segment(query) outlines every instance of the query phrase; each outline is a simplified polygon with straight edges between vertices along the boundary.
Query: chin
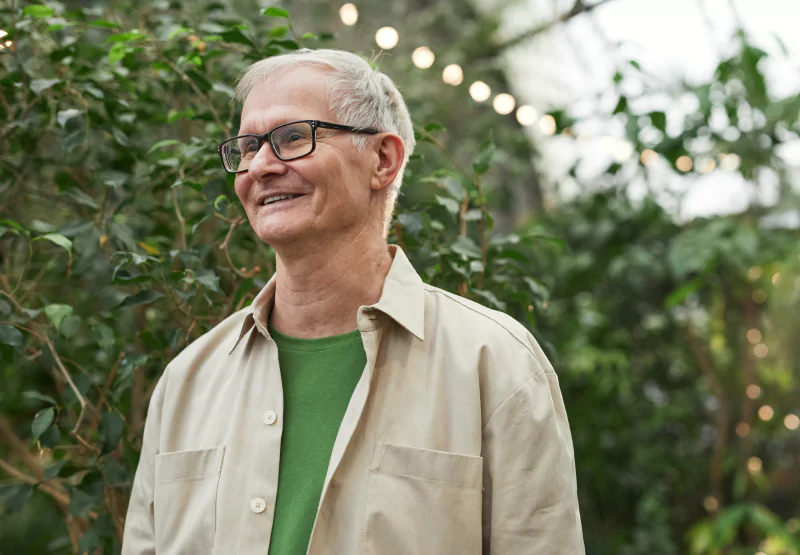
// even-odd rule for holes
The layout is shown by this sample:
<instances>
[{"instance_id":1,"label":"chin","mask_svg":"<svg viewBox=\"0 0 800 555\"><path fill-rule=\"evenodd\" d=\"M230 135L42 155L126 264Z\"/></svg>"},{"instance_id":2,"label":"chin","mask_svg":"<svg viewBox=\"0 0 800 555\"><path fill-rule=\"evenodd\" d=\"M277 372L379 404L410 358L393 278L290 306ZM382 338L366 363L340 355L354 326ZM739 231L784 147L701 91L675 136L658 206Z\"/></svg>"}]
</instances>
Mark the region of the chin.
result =
<instances>
[{"instance_id":1,"label":"chin","mask_svg":"<svg viewBox=\"0 0 800 555\"><path fill-rule=\"evenodd\" d=\"M257 235L262 241L271 246L275 246L281 244L295 241L307 235L307 231L306 226L300 225L298 221L285 224L271 225L266 222L262 222L255 229Z\"/></svg>"}]
</instances>

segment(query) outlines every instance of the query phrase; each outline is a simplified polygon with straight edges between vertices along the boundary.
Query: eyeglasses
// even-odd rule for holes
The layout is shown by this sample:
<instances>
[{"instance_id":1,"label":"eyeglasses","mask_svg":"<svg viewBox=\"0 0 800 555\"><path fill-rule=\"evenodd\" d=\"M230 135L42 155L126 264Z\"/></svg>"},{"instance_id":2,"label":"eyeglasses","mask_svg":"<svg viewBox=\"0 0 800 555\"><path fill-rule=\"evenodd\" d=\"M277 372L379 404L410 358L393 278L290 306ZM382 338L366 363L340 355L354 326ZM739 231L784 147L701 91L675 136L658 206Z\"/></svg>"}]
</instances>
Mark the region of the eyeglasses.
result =
<instances>
[{"instance_id":1,"label":"eyeglasses","mask_svg":"<svg viewBox=\"0 0 800 555\"><path fill-rule=\"evenodd\" d=\"M316 129L321 128L346 131L354 133L377 134L377 129L359 128L315 120L301 120L280 125L262 135L254 134L245 134L228 139L218 145L218 150L225 170L229 173L241 173L248 170L251 162L255 157L265 142L269 143L276 157L283 161L295 160L311 154L315 150L316 144Z\"/></svg>"}]
</instances>

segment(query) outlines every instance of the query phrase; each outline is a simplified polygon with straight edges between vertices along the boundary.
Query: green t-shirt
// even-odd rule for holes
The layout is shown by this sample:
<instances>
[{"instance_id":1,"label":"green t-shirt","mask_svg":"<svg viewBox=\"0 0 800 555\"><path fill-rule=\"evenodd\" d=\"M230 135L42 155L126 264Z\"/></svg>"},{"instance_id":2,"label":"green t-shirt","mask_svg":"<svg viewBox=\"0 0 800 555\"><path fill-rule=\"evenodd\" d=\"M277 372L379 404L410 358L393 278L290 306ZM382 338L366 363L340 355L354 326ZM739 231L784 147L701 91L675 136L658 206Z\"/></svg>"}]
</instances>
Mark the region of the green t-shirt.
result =
<instances>
[{"instance_id":1,"label":"green t-shirt","mask_svg":"<svg viewBox=\"0 0 800 555\"><path fill-rule=\"evenodd\" d=\"M281 443L279 478L274 521L268 555L296 555L306 553L332 450L340 425L352 394L366 364L366 357L359 330L341 335L316 339L295 338L281 334L270 326L269 332L277 344L284 397L283 433Z\"/></svg>"}]
</instances>

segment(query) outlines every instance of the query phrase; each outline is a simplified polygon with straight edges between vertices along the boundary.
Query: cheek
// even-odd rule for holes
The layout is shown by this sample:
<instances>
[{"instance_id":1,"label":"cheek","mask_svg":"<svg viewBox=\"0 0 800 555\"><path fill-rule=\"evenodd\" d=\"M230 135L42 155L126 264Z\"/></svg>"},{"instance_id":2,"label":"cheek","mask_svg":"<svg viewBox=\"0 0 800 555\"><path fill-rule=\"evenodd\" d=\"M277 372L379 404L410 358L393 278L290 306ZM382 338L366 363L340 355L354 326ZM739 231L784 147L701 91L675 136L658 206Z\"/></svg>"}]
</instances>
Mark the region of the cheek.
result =
<instances>
[{"instance_id":1,"label":"cheek","mask_svg":"<svg viewBox=\"0 0 800 555\"><path fill-rule=\"evenodd\" d=\"M248 194L253 183L247 178L246 174L241 174L236 176L235 180L234 185L235 192L241 203L247 208L247 204L246 202Z\"/></svg>"}]
</instances>

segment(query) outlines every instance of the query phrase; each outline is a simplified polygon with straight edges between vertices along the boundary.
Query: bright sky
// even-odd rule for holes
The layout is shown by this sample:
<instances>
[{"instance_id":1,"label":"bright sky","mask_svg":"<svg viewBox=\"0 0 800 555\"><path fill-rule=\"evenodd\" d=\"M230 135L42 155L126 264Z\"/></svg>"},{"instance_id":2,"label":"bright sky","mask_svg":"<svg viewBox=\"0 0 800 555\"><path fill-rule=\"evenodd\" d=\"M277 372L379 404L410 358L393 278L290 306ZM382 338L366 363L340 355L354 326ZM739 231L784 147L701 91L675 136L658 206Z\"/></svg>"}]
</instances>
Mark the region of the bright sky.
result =
<instances>
[{"instance_id":1,"label":"bright sky","mask_svg":"<svg viewBox=\"0 0 800 555\"><path fill-rule=\"evenodd\" d=\"M711 76L719 60L731 52L736 20L731 6L732 2L752 41L775 59L764 68L771 92L775 97L785 97L800 90L800 34L796 31L800 16L800 0L629 0L615 0L529 41L509 52L507 60L518 104L531 104L541 112L570 105L584 115L613 109L617 97L609 92L597 103L597 95L606 91L620 61L636 59L645 71L667 87L676 87L683 78L692 85L706 82ZM768 174L756 185L746 183L735 173L718 169L706 175L685 178L661 167L659 190L653 191L666 205L682 218L718 213L740 212L753 200L768 204L776 201L777 181ZM590 175L606 167L611 156L625 156L625 147L609 137L623 138L623 130L609 125L608 119L588 117L581 142L561 137L545 137L533 126L529 128L540 146L550 178L561 183L559 198L568 198L580 191L562 177L577 155L586 158L583 174ZM572 0L524 0L504 9L502 30L506 37L553 19L555 4L561 13L572 5ZM654 99L648 109L668 109L672 124L679 126L680 116L694 109L690 98L668 105L667 97ZM785 154L800 174L800 144ZM638 197L645 192L643 183L632 183L631 194ZM481 0L481 4L488 8L503 0ZM789 54L788 58L782 54L781 40Z\"/></svg>"}]
</instances>

